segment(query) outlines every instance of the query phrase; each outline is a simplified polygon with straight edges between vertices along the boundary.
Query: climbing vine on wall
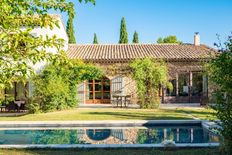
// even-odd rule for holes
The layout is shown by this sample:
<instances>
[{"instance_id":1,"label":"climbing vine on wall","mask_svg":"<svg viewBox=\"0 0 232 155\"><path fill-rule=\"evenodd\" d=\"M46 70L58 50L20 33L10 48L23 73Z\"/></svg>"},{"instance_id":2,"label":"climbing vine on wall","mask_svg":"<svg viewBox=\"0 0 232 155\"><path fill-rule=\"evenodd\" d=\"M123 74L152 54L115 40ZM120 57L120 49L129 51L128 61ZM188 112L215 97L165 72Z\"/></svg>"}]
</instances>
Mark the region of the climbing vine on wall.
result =
<instances>
[{"instance_id":1,"label":"climbing vine on wall","mask_svg":"<svg viewBox=\"0 0 232 155\"><path fill-rule=\"evenodd\" d=\"M141 108L155 108L159 107L160 102L160 98L158 94L159 89L160 85L168 86L170 85L168 81L168 71L167 66L165 62L161 60L154 60L147 58L146 59L142 59L134 60L131 64L130 62L130 66L132 70L132 76L135 81L136 81L137 87L137 92Z\"/></svg>"}]
</instances>

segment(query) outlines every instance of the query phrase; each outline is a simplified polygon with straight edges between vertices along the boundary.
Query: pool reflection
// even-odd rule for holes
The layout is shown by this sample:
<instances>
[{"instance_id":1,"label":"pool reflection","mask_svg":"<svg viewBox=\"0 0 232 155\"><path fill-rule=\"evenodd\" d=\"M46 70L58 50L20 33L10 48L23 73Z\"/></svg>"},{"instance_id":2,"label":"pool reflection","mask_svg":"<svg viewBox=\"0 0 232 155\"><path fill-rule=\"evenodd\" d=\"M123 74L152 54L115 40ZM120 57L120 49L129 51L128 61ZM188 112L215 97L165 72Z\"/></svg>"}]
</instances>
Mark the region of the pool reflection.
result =
<instances>
[{"instance_id":1,"label":"pool reflection","mask_svg":"<svg viewBox=\"0 0 232 155\"><path fill-rule=\"evenodd\" d=\"M139 127L127 128L103 129L81 129L63 130L59 129L53 130L0 130L0 144L157 144L161 143L165 140L172 140L176 143L199 143L218 142L220 137L206 130L199 126L185 127L177 127L153 127L143 128Z\"/></svg>"}]
</instances>

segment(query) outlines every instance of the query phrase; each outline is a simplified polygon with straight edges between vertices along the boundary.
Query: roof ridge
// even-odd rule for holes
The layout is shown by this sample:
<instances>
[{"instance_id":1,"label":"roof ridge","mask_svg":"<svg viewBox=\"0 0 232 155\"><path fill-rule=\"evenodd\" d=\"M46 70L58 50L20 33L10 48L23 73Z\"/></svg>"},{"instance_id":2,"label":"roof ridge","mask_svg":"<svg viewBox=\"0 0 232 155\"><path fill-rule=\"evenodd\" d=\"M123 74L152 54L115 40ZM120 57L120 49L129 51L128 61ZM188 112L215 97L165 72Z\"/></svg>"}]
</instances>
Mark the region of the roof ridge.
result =
<instances>
[{"instance_id":1,"label":"roof ridge","mask_svg":"<svg viewBox=\"0 0 232 155\"><path fill-rule=\"evenodd\" d=\"M71 46L103 46L101 45L106 46L110 46L111 45L116 46L116 45L120 46L127 45L125 46L133 45L137 46L142 45L155 45L159 46L160 45L160 46L165 45L194 45L192 44L186 44L172 43L161 43L163 44L153 43L140 43L136 44L138 43L134 44L133 43L125 44L109 44L111 43L107 44L108 43L100 44L94 44L89 43L85 44L68 44Z\"/></svg>"}]
</instances>

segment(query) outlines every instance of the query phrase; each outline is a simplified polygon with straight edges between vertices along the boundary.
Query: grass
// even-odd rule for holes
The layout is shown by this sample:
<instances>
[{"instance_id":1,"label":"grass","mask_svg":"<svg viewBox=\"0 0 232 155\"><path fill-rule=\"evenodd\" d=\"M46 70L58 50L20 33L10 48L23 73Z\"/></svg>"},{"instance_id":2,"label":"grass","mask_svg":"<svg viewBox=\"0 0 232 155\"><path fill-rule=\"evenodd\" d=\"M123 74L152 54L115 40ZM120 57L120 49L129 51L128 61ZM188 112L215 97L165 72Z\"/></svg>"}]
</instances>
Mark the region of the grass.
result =
<instances>
[{"instance_id":1,"label":"grass","mask_svg":"<svg viewBox=\"0 0 232 155\"><path fill-rule=\"evenodd\" d=\"M4 154L11 155L52 155L50 154L57 155L75 155L79 154L84 155L94 155L98 154L105 155L126 155L124 154L133 155L180 155L218 155L220 154L219 149L208 149L210 148L204 149L199 149L193 148L195 149L183 149L167 150L147 149L92 149L88 150L84 149L78 150L41 150L27 150L21 149L15 150L11 150L3 149L5 150L0 150L0 155L6 155Z\"/></svg>"},{"instance_id":2,"label":"grass","mask_svg":"<svg viewBox=\"0 0 232 155\"><path fill-rule=\"evenodd\" d=\"M216 119L213 115L214 111L211 109L202 108L198 109L194 108L187 108L165 109L118 109L114 108L90 109L80 109L76 108L78 109L67 110L47 113L39 114L28 114L23 116L1 117L0 116L0 121L52 121L85 120L139 120L180 120L185 119L189 120L194 119L194 117L201 119L212 120Z\"/></svg>"}]
</instances>

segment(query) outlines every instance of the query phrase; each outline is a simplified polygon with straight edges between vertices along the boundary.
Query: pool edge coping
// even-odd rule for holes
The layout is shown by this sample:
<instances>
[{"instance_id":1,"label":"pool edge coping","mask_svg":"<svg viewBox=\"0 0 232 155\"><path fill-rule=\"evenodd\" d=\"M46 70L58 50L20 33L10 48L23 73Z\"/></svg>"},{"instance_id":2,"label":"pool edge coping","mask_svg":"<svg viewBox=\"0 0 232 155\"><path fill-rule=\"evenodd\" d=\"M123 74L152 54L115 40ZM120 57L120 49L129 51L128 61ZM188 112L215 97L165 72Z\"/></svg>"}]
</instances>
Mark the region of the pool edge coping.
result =
<instances>
[{"instance_id":1,"label":"pool edge coping","mask_svg":"<svg viewBox=\"0 0 232 155\"><path fill-rule=\"evenodd\" d=\"M86 149L103 148L107 149L108 148L202 148L219 147L220 145L220 143L197 143L193 144L189 143L184 143L186 144L175 144L175 146L167 146L160 144L38 144L40 145L36 144L16 145L0 145L0 148L3 149L3 148L6 149L72 149L79 148Z\"/></svg>"},{"instance_id":2,"label":"pool edge coping","mask_svg":"<svg viewBox=\"0 0 232 155\"><path fill-rule=\"evenodd\" d=\"M85 127L83 126L88 127L100 126L105 127L110 126L121 125L125 126L126 125L130 125L134 126L139 125L144 125L161 124L159 125L166 124L202 124L202 123L207 121L203 120L112 120L90 121L86 121L82 120L84 121L14 121L16 122L8 121L0 121L0 128L5 128L10 127L8 128L23 127Z\"/></svg>"}]
</instances>

